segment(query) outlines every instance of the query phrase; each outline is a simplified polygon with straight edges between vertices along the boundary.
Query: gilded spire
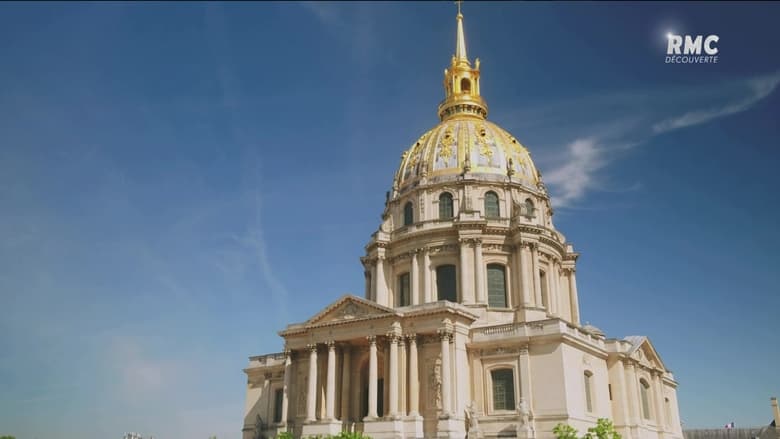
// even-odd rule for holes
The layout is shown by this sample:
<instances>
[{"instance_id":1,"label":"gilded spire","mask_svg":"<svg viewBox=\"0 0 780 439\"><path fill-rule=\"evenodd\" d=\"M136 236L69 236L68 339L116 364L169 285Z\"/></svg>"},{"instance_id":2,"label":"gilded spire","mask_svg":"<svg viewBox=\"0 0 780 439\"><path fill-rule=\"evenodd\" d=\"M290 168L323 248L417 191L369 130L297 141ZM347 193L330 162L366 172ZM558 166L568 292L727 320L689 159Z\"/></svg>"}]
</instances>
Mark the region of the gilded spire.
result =
<instances>
[{"instance_id":1,"label":"gilded spire","mask_svg":"<svg viewBox=\"0 0 780 439\"><path fill-rule=\"evenodd\" d=\"M461 1L457 1L458 11L456 18L457 25L456 38L456 49L451 61L450 67L444 70L444 77L445 99L439 106L439 116L442 121L457 116L469 116L485 119L487 115L487 106L480 94L480 62L477 58L473 69L467 56L463 17L461 10Z\"/></svg>"},{"instance_id":2,"label":"gilded spire","mask_svg":"<svg viewBox=\"0 0 780 439\"><path fill-rule=\"evenodd\" d=\"M457 21L457 31L456 48L455 57L459 60L464 60L468 62L463 24L463 16L460 10L462 1L457 1L458 9L458 13L456 17Z\"/></svg>"}]
</instances>

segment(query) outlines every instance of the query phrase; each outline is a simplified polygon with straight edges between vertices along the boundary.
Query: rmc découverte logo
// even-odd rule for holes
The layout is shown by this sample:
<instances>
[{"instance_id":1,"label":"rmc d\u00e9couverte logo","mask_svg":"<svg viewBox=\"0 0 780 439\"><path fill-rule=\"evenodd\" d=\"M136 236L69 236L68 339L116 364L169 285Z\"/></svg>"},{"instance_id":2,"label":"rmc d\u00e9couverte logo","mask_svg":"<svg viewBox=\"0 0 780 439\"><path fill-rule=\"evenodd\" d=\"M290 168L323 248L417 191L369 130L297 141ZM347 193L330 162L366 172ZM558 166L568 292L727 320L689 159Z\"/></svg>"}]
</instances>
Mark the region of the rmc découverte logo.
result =
<instances>
[{"instance_id":1,"label":"rmc d\u00e9couverte logo","mask_svg":"<svg viewBox=\"0 0 780 439\"><path fill-rule=\"evenodd\" d=\"M693 37L690 35L678 35L667 32L667 50L665 59L665 63L707 64L718 62L718 49L715 45L719 42L719 35L709 35L705 37L701 35L697 35ZM701 55L703 50L706 55Z\"/></svg>"}]
</instances>

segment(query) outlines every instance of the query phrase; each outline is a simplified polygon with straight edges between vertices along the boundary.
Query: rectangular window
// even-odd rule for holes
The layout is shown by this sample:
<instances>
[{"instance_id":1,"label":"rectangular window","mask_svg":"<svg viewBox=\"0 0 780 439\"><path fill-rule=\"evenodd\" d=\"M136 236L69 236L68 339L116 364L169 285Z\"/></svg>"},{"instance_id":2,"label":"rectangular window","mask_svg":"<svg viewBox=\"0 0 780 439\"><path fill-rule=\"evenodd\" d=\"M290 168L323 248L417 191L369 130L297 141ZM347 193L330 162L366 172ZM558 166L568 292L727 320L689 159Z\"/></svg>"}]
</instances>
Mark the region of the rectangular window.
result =
<instances>
[{"instance_id":1,"label":"rectangular window","mask_svg":"<svg viewBox=\"0 0 780 439\"><path fill-rule=\"evenodd\" d=\"M505 269L502 265L494 264L488 264L487 269L488 295L488 303L490 307L503 308L507 308L506 289L506 282Z\"/></svg>"},{"instance_id":2,"label":"rectangular window","mask_svg":"<svg viewBox=\"0 0 780 439\"><path fill-rule=\"evenodd\" d=\"M542 300L542 304L545 309L548 309L549 303L548 296L548 292L547 277L545 271L540 270L539 275Z\"/></svg>"},{"instance_id":3,"label":"rectangular window","mask_svg":"<svg viewBox=\"0 0 780 439\"><path fill-rule=\"evenodd\" d=\"M282 420L283 391L284 389L276 389L274 396L274 412L273 423L280 423Z\"/></svg>"},{"instance_id":4,"label":"rectangular window","mask_svg":"<svg viewBox=\"0 0 780 439\"><path fill-rule=\"evenodd\" d=\"M398 306L408 306L410 303L410 273L404 273L399 276L399 287Z\"/></svg>"},{"instance_id":5,"label":"rectangular window","mask_svg":"<svg viewBox=\"0 0 780 439\"><path fill-rule=\"evenodd\" d=\"M515 410L515 399L513 369L500 369L491 372L493 396L493 410Z\"/></svg>"},{"instance_id":6,"label":"rectangular window","mask_svg":"<svg viewBox=\"0 0 780 439\"><path fill-rule=\"evenodd\" d=\"M438 300L445 300L453 302L457 302L457 298L456 269L455 265L442 265L436 268L436 281Z\"/></svg>"}]
</instances>

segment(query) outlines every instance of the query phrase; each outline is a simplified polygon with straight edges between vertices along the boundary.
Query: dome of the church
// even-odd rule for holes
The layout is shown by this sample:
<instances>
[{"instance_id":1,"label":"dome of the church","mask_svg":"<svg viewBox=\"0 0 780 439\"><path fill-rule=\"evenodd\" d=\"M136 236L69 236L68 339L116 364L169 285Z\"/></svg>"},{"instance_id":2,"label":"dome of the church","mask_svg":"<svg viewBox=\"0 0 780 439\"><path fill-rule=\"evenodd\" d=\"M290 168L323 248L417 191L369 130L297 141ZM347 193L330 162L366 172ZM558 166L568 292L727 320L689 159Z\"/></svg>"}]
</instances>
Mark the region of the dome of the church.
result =
<instances>
[{"instance_id":1,"label":"dome of the church","mask_svg":"<svg viewBox=\"0 0 780 439\"><path fill-rule=\"evenodd\" d=\"M437 108L441 122L423 135L406 151L402 154L400 167L395 175L394 188L402 193L407 189L413 188L424 177L427 183L437 183L453 179L465 174L481 180L498 181L511 181L536 189L539 182L539 175L526 148L509 133L492 122L487 121L488 107L480 92L480 60L476 59L473 66L467 55L463 25L463 16L459 13L457 17L457 30L456 49L448 68L444 70L444 82L445 98Z\"/></svg>"},{"instance_id":2,"label":"dome of the church","mask_svg":"<svg viewBox=\"0 0 780 439\"><path fill-rule=\"evenodd\" d=\"M490 121L475 117L464 116L445 120L421 136L419 140L403 153L401 163L396 177L399 191L411 186L423 176L430 182L442 181L459 176L466 172L481 179L504 181L509 177L513 181L533 187L537 184L539 177L528 150L508 132Z\"/></svg>"}]
</instances>

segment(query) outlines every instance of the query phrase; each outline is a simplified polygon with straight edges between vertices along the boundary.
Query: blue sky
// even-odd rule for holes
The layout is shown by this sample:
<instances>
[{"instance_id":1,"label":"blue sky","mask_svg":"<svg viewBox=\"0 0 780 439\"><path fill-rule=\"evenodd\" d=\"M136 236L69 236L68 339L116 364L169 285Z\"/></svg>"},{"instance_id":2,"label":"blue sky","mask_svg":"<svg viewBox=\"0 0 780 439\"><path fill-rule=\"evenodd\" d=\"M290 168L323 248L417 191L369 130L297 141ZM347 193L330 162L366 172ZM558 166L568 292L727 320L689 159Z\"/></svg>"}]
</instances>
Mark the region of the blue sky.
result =
<instances>
[{"instance_id":1,"label":"blue sky","mask_svg":"<svg viewBox=\"0 0 780 439\"><path fill-rule=\"evenodd\" d=\"M281 349L277 331L290 322L304 320L346 292L362 294L363 276L358 259L376 226L401 152L437 122L435 109L442 96L441 73L454 49L455 7L449 2L420 3L3 3L0 7L0 325L0 432L31 439L52 436L99 439L137 430L164 439L200 437L240 438L247 356ZM555 199L555 224L579 250L578 279L583 319L603 328L609 336L648 335L678 379L682 418L688 427L765 425L770 419L769 396L780 395L778 332L778 178L780 125L778 4L720 3L473 3L464 4L469 55L482 60L482 90L491 110L490 119L509 130L530 149ZM719 34L720 63L712 65L666 65L664 34L670 30L683 34Z\"/></svg>"}]
</instances>

